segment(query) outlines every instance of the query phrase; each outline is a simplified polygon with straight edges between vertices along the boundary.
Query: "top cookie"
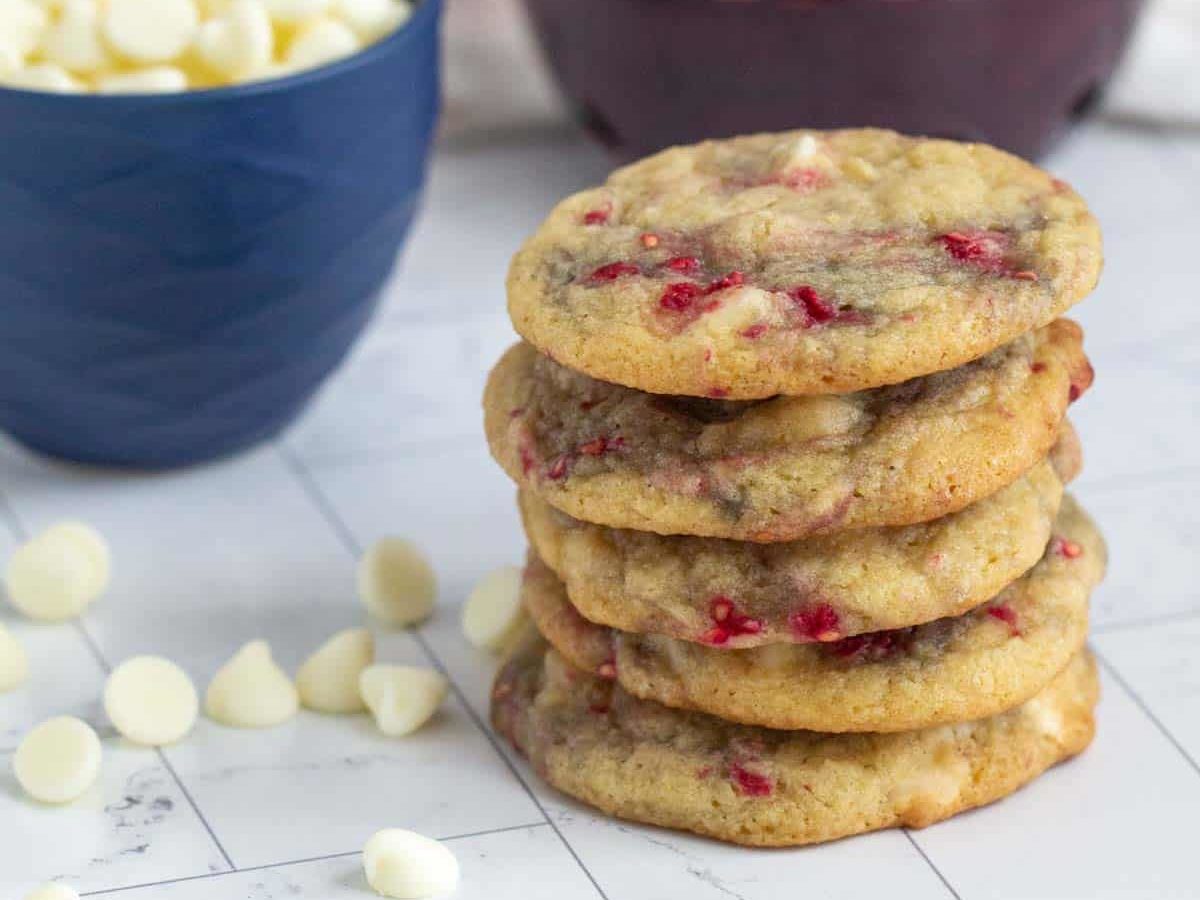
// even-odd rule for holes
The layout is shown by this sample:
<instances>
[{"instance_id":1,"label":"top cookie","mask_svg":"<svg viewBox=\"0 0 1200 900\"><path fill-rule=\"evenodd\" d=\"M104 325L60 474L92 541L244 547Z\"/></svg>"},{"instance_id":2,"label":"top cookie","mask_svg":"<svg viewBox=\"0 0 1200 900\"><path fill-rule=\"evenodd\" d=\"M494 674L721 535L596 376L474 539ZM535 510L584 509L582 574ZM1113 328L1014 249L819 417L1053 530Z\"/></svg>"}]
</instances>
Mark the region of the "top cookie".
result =
<instances>
[{"instance_id":1,"label":"top cookie","mask_svg":"<svg viewBox=\"0 0 1200 900\"><path fill-rule=\"evenodd\" d=\"M988 146L908 137L881 129L757 135L670 149L615 172L604 185L564 200L514 258L508 280L509 310L518 333L554 359L596 378L651 392L736 399L857 391L959 366L1053 320L1093 289L1102 261L1099 228L1083 201L1070 187L1022 160Z\"/></svg>"}]
</instances>

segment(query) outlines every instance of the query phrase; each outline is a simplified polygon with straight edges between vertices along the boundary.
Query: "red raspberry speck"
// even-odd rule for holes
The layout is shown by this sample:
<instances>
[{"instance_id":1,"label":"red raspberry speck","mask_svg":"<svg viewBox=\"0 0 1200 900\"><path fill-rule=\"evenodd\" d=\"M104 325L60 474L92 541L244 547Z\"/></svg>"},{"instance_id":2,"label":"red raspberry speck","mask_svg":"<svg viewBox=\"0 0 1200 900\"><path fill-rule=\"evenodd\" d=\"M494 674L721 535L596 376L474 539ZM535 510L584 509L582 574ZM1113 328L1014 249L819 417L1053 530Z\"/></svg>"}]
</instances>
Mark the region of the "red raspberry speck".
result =
<instances>
[{"instance_id":1,"label":"red raspberry speck","mask_svg":"<svg viewBox=\"0 0 1200 900\"><path fill-rule=\"evenodd\" d=\"M735 763L730 766L730 777L739 793L745 796L763 797L768 796L772 793L774 786L773 782L768 776L750 771L739 764Z\"/></svg>"},{"instance_id":2,"label":"red raspberry speck","mask_svg":"<svg viewBox=\"0 0 1200 900\"><path fill-rule=\"evenodd\" d=\"M976 267L992 274L1026 278L1033 273L1015 271L1004 258L1012 239L1005 233L993 231L975 231L973 232L952 232L941 236L940 241L946 252L956 260Z\"/></svg>"},{"instance_id":3,"label":"red raspberry speck","mask_svg":"<svg viewBox=\"0 0 1200 900\"><path fill-rule=\"evenodd\" d=\"M710 615L714 624L703 636L703 642L713 645L724 645L732 638L745 635L759 634L762 630L762 622L738 612L734 603L727 596L717 595L710 603Z\"/></svg>"},{"instance_id":4,"label":"red raspberry speck","mask_svg":"<svg viewBox=\"0 0 1200 900\"><path fill-rule=\"evenodd\" d=\"M532 452L528 446L521 446L519 453L523 474L528 475L536 466L536 460Z\"/></svg>"},{"instance_id":5,"label":"red raspberry speck","mask_svg":"<svg viewBox=\"0 0 1200 900\"><path fill-rule=\"evenodd\" d=\"M579 446L578 451L582 454L597 457L620 449L625 446L625 439L619 436L611 438L600 436Z\"/></svg>"},{"instance_id":6,"label":"red raspberry speck","mask_svg":"<svg viewBox=\"0 0 1200 900\"><path fill-rule=\"evenodd\" d=\"M839 657L860 660L878 660L888 658L905 649L907 643L905 631L881 631L862 634L842 639L828 645L829 651Z\"/></svg>"},{"instance_id":7,"label":"red raspberry speck","mask_svg":"<svg viewBox=\"0 0 1200 900\"><path fill-rule=\"evenodd\" d=\"M700 267L700 260L693 256L677 256L668 260L664 265L673 271L684 273L697 271Z\"/></svg>"},{"instance_id":8,"label":"red raspberry speck","mask_svg":"<svg viewBox=\"0 0 1200 900\"><path fill-rule=\"evenodd\" d=\"M809 609L794 611L790 617L790 623L794 633L800 638L806 641L828 642L838 640L841 636L838 628L840 619L836 611L829 604L821 603Z\"/></svg>"},{"instance_id":9,"label":"red raspberry speck","mask_svg":"<svg viewBox=\"0 0 1200 900\"><path fill-rule=\"evenodd\" d=\"M825 299L811 286L803 285L789 291L788 295L805 314L807 319L807 324L825 324L837 318L838 312L835 306Z\"/></svg>"},{"instance_id":10,"label":"red raspberry speck","mask_svg":"<svg viewBox=\"0 0 1200 900\"><path fill-rule=\"evenodd\" d=\"M740 332L741 336L751 340L755 340L763 336L769 330L769 326L764 323L758 323L746 328Z\"/></svg>"},{"instance_id":11,"label":"red raspberry speck","mask_svg":"<svg viewBox=\"0 0 1200 900\"><path fill-rule=\"evenodd\" d=\"M1045 363L1041 362L1034 362L1030 368L1032 373L1039 374L1045 371L1047 367Z\"/></svg>"},{"instance_id":12,"label":"red raspberry speck","mask_svg":"<svg viewBox=\"0 0 1200 900\"><path fill-rule=\"evenodd\" d=\"M641 274L638 266L630 263L618 261L601 266L592 272L588 279L590 282L597 283L612 282L623 276Z\"/></svg>"},{"instance_id":13,"label":"red raspberry speck","mask_svg":"<svg viewBox=\"0 0 1200 900\"><path fill-rule=\"evenodd\" d=\"M1011 636L1019 636L1021 633L1018 623L1018 617L1016 611L1006 604L998 604L987 609L987 613L994 618L1008 625Z\"/></svg>"},{"instance_id":14,"label":"red raspberry speck","mask_svg":"<svg viewBox=\"0 0 1200 900\"><path fill-rule=\"evenodd\" d=\"M692 306L696 299L703 294L703 290L699 285L689 282L676 282L667 285L660 299L660 306L665 309L677 312L682 312L687 310Z\"/></svg>"},{"instance_id":15,"label":"red raspberry speck","mask_svg":"<svg viewBox=\"0 0 1200 900\"><path fill-rule=\"evenodd\" d=\"M1054 537L1052 544L1052 548L1055 553L1067 559L1073 559L1077 558L1083 554L1083 548L1078 542L1062 537Z\"/></svg>"},{"instance_id":16,"label":"red raspberry speck","mask_svg":"<svg viewBox=\"0 0 1200 900\"><path fill-rule=\"evenodd\" d=\"M570 463L570 458L568 454L562 454L556 458L547 471L547 477L551 480L560 480L566 477Z\"/></svg>"},{"instance_id":17,"label":"red raspberry speck","mask_svg":"<svg viewBox=\"0 0 1200 900\"><path fill-rule=\"evenodd\" d=\"M705 293L710 294L726 289L743 285L745 280L743 273L735 270L730 272L721 278L713 281L705 288Z\"/></svg>"},{"instance_id":18,"label":"red raspberry speck","mask_svg":"<svg viewBox=\"0 0 1200 900\"><path fill-rule=\"evenodd\" d=\"M583 223L586 225L599 225L606 224L609 220L612 209L610 203L603 206L586 212L583 217Z\"/></svg>"},{"instance_id":19,"label":"red raspberry speck","mask_svg":"<svg viewBox=\"0 0 1200 900\"><path fill-rule=\"evenodd\" d=\"M821 186L825 180L824 174L819 170L811 168L804 168L790 171L782 175L779 180L782 184L794 190L809 191Z\"/></svg>"},{"instance_id":20,"label":"red raspberry speck","mask_svg":"<svg viewBox=\"0 0 1200 900\"><path fill-rule=\"evenodd\" d=\"M711 387L707 393L707 397L714 399L722 399L728 396L730 392L729 389L721 387Z\"/></svg>"}]
</instances>

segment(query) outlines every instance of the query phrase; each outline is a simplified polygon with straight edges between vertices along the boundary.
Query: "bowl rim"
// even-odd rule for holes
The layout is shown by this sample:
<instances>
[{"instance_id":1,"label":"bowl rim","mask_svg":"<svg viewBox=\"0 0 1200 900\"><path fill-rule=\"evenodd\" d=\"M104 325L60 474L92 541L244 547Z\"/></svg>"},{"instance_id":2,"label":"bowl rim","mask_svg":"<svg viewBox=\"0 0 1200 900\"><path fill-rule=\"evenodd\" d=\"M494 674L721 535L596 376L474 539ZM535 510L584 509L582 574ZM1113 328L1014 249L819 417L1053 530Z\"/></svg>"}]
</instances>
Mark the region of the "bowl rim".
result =
<instances>
[{"instance_id":1,"label":"bowl rim","mask_svg":"<svg viewBox=\"0 0 1200 900\"><path fill-rule=\"evenodd\" d=\"M429 19L440 16L443 0L416 0L412 14L400 27L382 39L342 59L290 75L239 84L169 93L98 94L89 92L65 93L24 89L0 84L0 97L11 96L48 103L105 105L117 108L136 106L184 105L263 96L296 88L315 82L335 78L345 73L370 65L379 58L402 49L416 38L417 32L423 29Z\"/></svg>"}]
</instances>

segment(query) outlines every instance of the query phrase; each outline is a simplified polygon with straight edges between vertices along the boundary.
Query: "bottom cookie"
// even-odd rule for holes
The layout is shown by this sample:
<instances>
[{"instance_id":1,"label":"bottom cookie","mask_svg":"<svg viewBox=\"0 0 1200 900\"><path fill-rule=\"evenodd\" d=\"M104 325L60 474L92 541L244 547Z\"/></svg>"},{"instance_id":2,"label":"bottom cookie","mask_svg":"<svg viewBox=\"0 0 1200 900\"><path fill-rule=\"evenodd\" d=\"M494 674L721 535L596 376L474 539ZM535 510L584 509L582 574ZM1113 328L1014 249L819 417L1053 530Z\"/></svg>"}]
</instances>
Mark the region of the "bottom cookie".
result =
<instances>
[{"instance_id":1,"label":"bottom cookie","mask_svg":"<svg viewBox=\"0 0 1200 900\"><path fill-rule=\"evenodd\" d=\"M1084 651L1040 694L1008 712L980 721L891 734L830 734L780 731L730 723L708 715L678 710L633 697L612 683L570 667L557 653L538 641L523 650L503 668L494 684L492 722L552 786L619 818L691 831L738 844L768 846L808 844L894 826L921 827L1006 796L1058 762L1082 751L1092 741L1098 686L1093 659Z\"/></svg>"}]
</instances>

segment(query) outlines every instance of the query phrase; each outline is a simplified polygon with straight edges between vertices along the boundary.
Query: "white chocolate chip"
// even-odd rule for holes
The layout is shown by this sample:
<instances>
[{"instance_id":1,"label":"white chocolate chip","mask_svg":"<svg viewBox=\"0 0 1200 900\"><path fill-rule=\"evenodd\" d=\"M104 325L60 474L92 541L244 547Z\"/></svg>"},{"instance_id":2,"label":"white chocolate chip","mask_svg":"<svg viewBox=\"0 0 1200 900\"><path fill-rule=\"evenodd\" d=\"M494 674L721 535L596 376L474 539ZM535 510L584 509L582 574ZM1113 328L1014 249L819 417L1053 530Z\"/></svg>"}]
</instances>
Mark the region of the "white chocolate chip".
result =
<instances>
[{"instance_id":1,"label":"white chocolate chip","mask_svg":"<svg viewBox=\"0 0 1200 900\"><path fill-rule=\"evenodd\" d=\"M147 94L183 92L187 87L187 78L184 72L178 68L167 66L145 68L131 72L115 74L101 78L97 83L98 92L104 94Z\"/></svg>"},{"instance_id":2,"label":"white chocolate chip","mask_svg":"<svg viewBox=\"0 0 1200 900\"><path fill-rule=\"evenodd\" d=\"M109 552L104 539L91 527L79 522L63 522L49 528L18 548L11 557L5 574L10 601L25 615L38 621L59 622L76 617L106 589L110 574ZM39 67L30 67L23 71L28 73Z\"/></svg>"},{"instance_id":3,"label":"white chocolate chip","mask_svg":"<svg viewBox=\"0 0 1200 900\"><path fill-rule=\"evenodd\" d=\"M393 31L407 19L411 13L411 8L407 3L396 0L334 0L332 12L353 30L362 42L371 42Z\"/></svg>"},{"instance_id":4,"label":"white chocolate chip","mask_svg":"<svg viewBox=\"0 0 1200 900\"><path fill-rule=\"evenodd\" d=\"M385 829L372 836L363 849L363 863L367 882L374 891L383 896L400 900L418 900L454 892L459 880L459 866L452 852L438 841L405 829Z\"/></svg>"},{"instance_id":5,"label":"white chocolate chip","mask_svg":"<svg viewBox=\"0 0 1200 900\"><path fill-rule=\"evenodd\" d=\"M58 93L81 93L84 87L65 70L59 66L45 63L28 66L5 73L0 73L0 84L20 89Z\"/></svg>"},{"instance_id":6,"label":"white chocolate chip","mask_svg":"<svg viewBox=\"0 0 1200 900\"><path fill-rule=\"evenodd\" d=\"M364 628L343 630L331 637L304 662L297 673L296 682L301 702L307 708L326 713L354 713L364 711L366 707L359 689L359 680L362 672L374 662L374 640L370 632Z\"/></svg>"},{"instance_id":7,"label":"white chocolate chip","mask_svg":"<svg viewBox=\"0 0 1200 900\"><path fill-rule=\"evenodd\" d=\"M79 797L90 788L98 776L102 753L100 741L93 729L85 722L69 715L46 720L28 733L21 742L13 758L13 771L22 788L33 798L45 803L66 803Z\"/></svg>"},{"instance_id":8,"label":"white chocolate chip","mask_svg":"<svg viewBox=\"0 0 1200 900\"><path fill-rule=\"evenodd\" d=\"M79 894L69 886L55 882L39 886L25 896L24 900L80 900Z\"/></svg>"},{"instance_id":9,"label":"white chocolate chip","mask_svg":"<svg viewBox=\"0 0 1200 900\"><path fill-rule=\"evenodd\" d=\"M324 12L329 8L331 0L263 0L273 21L283 24L297 24L308 20Z\"/></svg>"},{"instance_id":10,"label":"white chocolate chip","mask_svg":"<svg viewBox=\"0 0 1200 900\"><path fill-rule=\"evenodd\" d=\"M199 21L195 0L107 0L102 20L102 30L108 45L124 57L139 63L166 63L179 57L193 40Z\"/></svg>"},{"instance_id":11,"label":"white chocolate chip","mask_svg":"<svg viewBox=\"0 0 1200 900\"><path fill-rule=\"evenodd\" d=\"M99 8L96 0L67 0L60 17L47 33L41 47L41 54L46 61L60 65L78 74L88 74L108 67L111 63L111 58L100 36L99 25Z\"/></svg>"},{"instance_id":12,"label":"white chocolate chip","mask_svg":"<svg viewBox=\"0 0 1200 900\"><path fill-rule=\"evenodd\" d=\"M37 47L49 23L49 16L46 10L30 0L0 0L0 45L7 47L22 58L32 53Z\"/></svg>"},{"instance_id":13,"label":"white chocolate chip","mask_svg":"<svg viewBox=\"0 0 1200 900\"><path fill-rule=\"evenodd\" d=\"M258 640L247 643L215 674L207 690L205 700L205 712L211 719L227 726L243 728L258 728L278 725L293 717L298 709L299 701L296 689L286 674L273 660L269 645L264 641Z\"/></svg>"},{"instance_id":14,"label":"white chocolate chip","mask_svg":"<svg viewBox=\"0 0 1200 900\"><path fill-rule=\"evenodd\" d=\"M819 149L819 143L813 135L806 133L794 138L786 139L773 149L771 156L771 170L778 172L785 171L806 166L812 163L817 156Z\"/></svg>"},{"instance_id":15,"label":"white chocolate chip","mask_svg":"<svg viewBox=\"0 0 1200 900\"><path fill-rule=\"evenodd\" d=\"M475 646L495 651L503 650L518 630L524 613L520 598L522 571L518 567L510 566L494 570L479 581L470 593L462 612L462 629L468 640Z\"/></svg>"},{"instance_id":16,"label":"white chocolate chip","mask_svg":"<svg viewBox=\"0 0 1200 900\"><path fill-rule=\"evenodd\" d=\"M196 690L189 676L169 659L152 656L139 656L126 660L111 673L105 685L103 700L107 715L120 734L135 743L151 746L160 746L175 743L192 730L198 715L198 699Z\"/></svg>"},{"instance_id":17,"label":"white chocolate chip","mask_svg":"<svg viewBox=\"0 0 1200 900\"><path fill-rule=\"evenodd\" d=\"M396 537L385 537L376 542L360 560L357 575L358 594L370 613L382 621L395 626L404 627L420 622L429 616L432 611L436 594L436 582L432 569L424 555L410 542Z\"/></svg>"},{"instance_id":18,"label":"white chocolate chip","mask_svg":"<svg viewBox=\"0 0 1200 900\"><path fill-rule=\"evenodd\" d=\"M447 680L436 671L406 666L388 665L372 665L361 673L359 685L362 698L371 712L380 731L389 736L395 737L407 735L417 730L429 720L445 698L448 688Z\"/></svg>"},{"instance_id":19,"label":"white chocolate chip","mask_svg":"<svg viewBox=\"0 0 1200 900\"><path fill-rule=\"evenodd\" d=\"M361 46L355 34L346 24L329 18L318 18L304 25L292 41L287 51L286 62L298 69L315 68L356 52Z\"/></svg>"},{"instance_id":20,"label":"white chocolate chip","mask_svg":"<svg viewBox=\"0 0 1200 900\"><path fill-rule=\"evenodd\" d=\"M26 653L23 647L7 628L0 624L0 694L9 691L23 684L28 679L28 661Z\"/></svg>"},{"instance_id":21,"label":"white chocolate chip","mask_svg":"<svg viewBox=\"0 0 1200 900\"><path fill-rule=\"evenodd\" d=\"M235 0L221 17L205 22L196 37L196 49L204 63L213 70L225 76L236 79L264 70L271 64L274 47L274 34L270 18L264 5L258 0Z\"/></svg>"},{"instance_id":22,"label":"white chocolate chip","mask_svg":"<svg viewBox=\"0 0 1200 900\"><path fill-rule=\"evenodd\" d=\"M1060 711L1051 700L1041 695L1039 695L1026 702L1023 709L1024 714L1030 718L1039 732L1057 742L1061 742L1065 732L1063 717Z\"/></svg>"}]
</instances>

